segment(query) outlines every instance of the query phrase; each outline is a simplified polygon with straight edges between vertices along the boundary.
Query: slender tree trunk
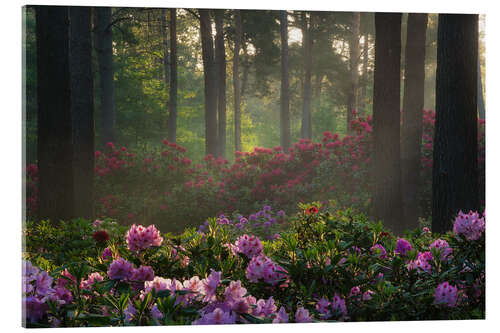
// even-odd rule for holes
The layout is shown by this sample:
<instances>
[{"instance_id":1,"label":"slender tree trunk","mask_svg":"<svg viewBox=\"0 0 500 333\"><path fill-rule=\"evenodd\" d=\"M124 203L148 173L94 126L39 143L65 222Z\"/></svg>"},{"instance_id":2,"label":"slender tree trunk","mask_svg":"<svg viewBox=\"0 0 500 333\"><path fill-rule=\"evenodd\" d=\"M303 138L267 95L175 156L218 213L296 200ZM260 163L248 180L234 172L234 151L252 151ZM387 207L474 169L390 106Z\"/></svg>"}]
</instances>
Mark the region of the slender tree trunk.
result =
<instances>
[{"instance_id":1,"label":"slender tree trunk","mask_svg":"<svg viewBox=\"0 0 500 333\"><path fill-rule=\"evenodd\" d=\"M241 47L242 31L241 14L239 9L234 10L235 32L235 41L233 54L233 79L234 101L234 139L235 151L241 151L242 148L241 143L241 111L240 90L239 67L239 54Z\"/></svg>"},{"instance_id":2,"label":"slender tree trunk","mask_svg":"<svg viewBox=\"0 0 500 333\"><path fill-rule=\"evenodd\" d=\"M71 79L69 59L70 59L69 10L67 6L36 6L37 67L37 93L38 111L37 122L38 134L37 144L39 177L38 198L38 219L49 219L54 224L58 224L60 220L68 220L76 216L75 215L72 132L71 103Z\"/></svg>"},{"instance_id":3,"label":"slender tree trunk","mask_svg":"<svg viewBox=\"0 0 500 333\"><path fill-rule=\"evenodd\" d=\"M323 74L316 74L315 77L314 91L313 98L315 106L315 111L318 112L320 111L321 103L321 94L322 86Z\"/></svg>"},{"instance_id":4,"label":"slender tree trunk","mask_svg":"<svg viewBox=\"0 0 500 333\"><path fill-rule=\"evenodd\" d=\"M241 88L240 98L244 99L243 98L245 95L247 85L248 81L249 69L250 68L248 50L246 43L243 43L243 70Z\"/></svg>"},{"instance_id":5,"label":"slender tree trunk","mask_svg":"<svg viewBox=\"0 0 500 333\"><path fill-rule=\"evenodd\" d=\"M403 101L403 115L401 149L402 189L403 209L405 229L413 229L418 226L419 208L419 195L421 160L422 130L422 124L424 100L425 70L425 57L427 14L418 14L408 13L407 34L407 39L405 57L404 94Z\"/></svg>"},{"instance_id":6,"label":"slender tree trunk","mask_svg":"<svg viewBox=\"0 0 500 333\"><path fill-rule=\"evenodd\" d=\"M115 103L114 80L113 59L112 38L111 11L111 7L95 7L96 19L95 47L98 55L100 92L101 136L101 141L103 145L109 142L115 141Z\"/></svg>"},{"instance_id":7,"label":"slender tree trunk","mask_svg":"<svg viewBox=\"0 0 500 333\"><path fill-rule=\"evenodd\" d=\"M290 124L289 97L289 82L288 59L288 15L286 10L281 11L280 20L281 42L281 80L280 103L280 143L285 153L288 153L291 145Z\"/></svg>"},{"instance_id":8,"label":"slender tree trunk","mask_svg":"<svg viewBox=\"0 0 500 333\"><path fill-rule=\"evenodd\" d=\"M480 63L480 57L478 56L477 64L478 70L477 68L478 74L478 78L477 82L478 88L478 100L479 118L484 120L485 118L485 108L483 91L482 80L482 75Z\"/></svg>"},{"instance_id":9,"label":"slender tree trunk","mask_svg":"<svg viewBox=\"0 0 500 333\"><path fill-rule=\"evenodd\" d=\"M301 130L301 138L312 139L312 126L311 103L311 95L312 93L311 88L312 58L312 48L313 44L312 31L312 13L311 13L308 21L306 13L303 13L303 43L304 65L303 101Z\"/></svg>"},{"instance_id":10,"label":"slender tree trunk","mask_svg":"<svg viewBox=\"0 0 500 333\"><path fill-rule=\"evenodd\" d=\"M347 133L351 132L350 127L351 120L353 119L353 111L357 111L358 90L359 76L358 70L359 52L359 38L360 18L360 14L361 13L357 12L352 13L351 29L351 34L349 42L349 60L350 78L348 98L347 105Z\"/></svg>"},{"instance_id":11,"label":"slender tree trunk","mask_svg":"<svg viewBox=\"0 0 500 333\"><path fill-rule=\"evenodd\" d=\"M376 35L375 48L374 95L373 113L374 159L374 166L373 173L374 187L373 200L375 217L381 220L397 234L402 234L403 228L401 223L402 215L400 153L400 67L401 45L401 13L375 13L375 20Z\"/></svg>"},{"instance_id":12,"label":"slender tree trunk","mask_svg":"<svg viewBox=\"0 0 500 333\"><path fill-rule=\"evenodd\" d=\"M367 91L368 81L368 68L369 46L369 35L367 32L364 37L363 46L363 68L362 79L363 83L361 87L359 111L362 116L366 113Z\"/></svg>"},{"instance_id":13,"label":"slender tree trunk","mask_svg":"<svg viewBox=\"0 0 500 333\"><path fill-rule=\"evenodd\" d=\"M216 32L215 51L218 89L217 90L218 127L218 141L217 148L219 157L225 158L226 146L226 72L226 63L224 39L224 33L223 22L224 10L215 10L215 16Z\"/></svg>"},{"instance_id":14,"label":"slender tree trunk","mask_svg":"<svg viewBox=\"0 0 500 333\"><path fill-rule=\"evenodd\" d=\"M168 140L172 142L176 142L177 116L177 99L178 85L177 62L177 37L176 28L177 24L176 13L176 9L174 8L169 9L170 13L170 73L169 98L169 107L168 130Z\"/></svg>"},{"instance_id":15,"label":"slender tree trunk","mask_svg":"<svg viewBox=\"0 0 500 333\"><path fill-rule=\"evenodd\" d=\"M202 53L204 69L204 81L205 103L205 145L206 153L216 157L217 154L217 87L216 82L217 78L216 73L216 67L214 61L214 45L210 13L208 9L199 9L200 21L200 31L202 43Z\"/></svg>"},{"instance_id":16,"label":"slender tree trunk","mask_svg":"<svg viewBox=\"0 0 500 333\"><path fill-rule=\"evenodd\" d=\"M94 153L95 149L94 142L95 131L94 126L94 108L92 59L91 24L91 8L72 6L70 10L70 45L71 93L73 148L75 211L76 216L91 219L93 215L94 169Z\"/></svg>"},{"instance_id":17,"label":"slender tree trunk","mask_svg":"<svg viewBox=\"0 0 500 333\"><path fill-rule=\"evenodd\" d=\"M438 36L436 82L436 115L433 160L432 211L432 228L434 232L444 233L452 228L452 220L460 210L466 212L479 209L478 183L478 167L477 154L478 150L477 131L477 95L478 15L466 14L440 14L438 21Z\"/></svg>"}]
</instances>

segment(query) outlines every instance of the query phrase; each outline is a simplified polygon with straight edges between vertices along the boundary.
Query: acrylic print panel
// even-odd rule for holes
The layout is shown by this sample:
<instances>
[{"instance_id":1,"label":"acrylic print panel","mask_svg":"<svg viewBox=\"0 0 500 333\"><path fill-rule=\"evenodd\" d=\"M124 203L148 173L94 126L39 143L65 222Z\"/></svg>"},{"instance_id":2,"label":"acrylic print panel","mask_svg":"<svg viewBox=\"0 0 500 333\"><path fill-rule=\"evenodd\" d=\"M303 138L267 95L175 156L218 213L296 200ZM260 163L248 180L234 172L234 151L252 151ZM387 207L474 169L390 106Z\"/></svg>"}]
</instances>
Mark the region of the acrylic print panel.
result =
<instances>
[{"instance_id":1,"label":"acrylic print panel","mask_svg":"<svg viewBox=\"0 0 500 333\"><path fill-rule=\"evenodd\" d=\"M288 10L263 10L172 8L25 6L23 13L23 75L25 132L22 301L24 327L77 327L234 324L481 319L485 318L485 200L484 15L464 14L459 15Z\"/></svg>"}]
</instances>

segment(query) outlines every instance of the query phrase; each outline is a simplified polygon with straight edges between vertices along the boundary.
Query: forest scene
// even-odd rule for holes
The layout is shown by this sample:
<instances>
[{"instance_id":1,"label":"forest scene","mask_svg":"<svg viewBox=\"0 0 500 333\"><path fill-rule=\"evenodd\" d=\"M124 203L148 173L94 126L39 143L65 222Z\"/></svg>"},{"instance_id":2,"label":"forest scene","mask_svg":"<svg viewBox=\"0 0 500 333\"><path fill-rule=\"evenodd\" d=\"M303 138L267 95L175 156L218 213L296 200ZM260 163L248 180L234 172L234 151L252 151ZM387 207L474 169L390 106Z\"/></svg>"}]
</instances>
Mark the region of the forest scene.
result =
<instances>
[{"instance_id":1,"label":"forest scene","mask_svg":"<svg viewBox=\"0 0 500 333\"><path fill-rule=\"evenodd\" d=\"M24 328L238 324L485 319L485 15L270 10L50 6L24 6L23 11L23 219L22 288L23 323Z\"/></svg>"}]
</instances>

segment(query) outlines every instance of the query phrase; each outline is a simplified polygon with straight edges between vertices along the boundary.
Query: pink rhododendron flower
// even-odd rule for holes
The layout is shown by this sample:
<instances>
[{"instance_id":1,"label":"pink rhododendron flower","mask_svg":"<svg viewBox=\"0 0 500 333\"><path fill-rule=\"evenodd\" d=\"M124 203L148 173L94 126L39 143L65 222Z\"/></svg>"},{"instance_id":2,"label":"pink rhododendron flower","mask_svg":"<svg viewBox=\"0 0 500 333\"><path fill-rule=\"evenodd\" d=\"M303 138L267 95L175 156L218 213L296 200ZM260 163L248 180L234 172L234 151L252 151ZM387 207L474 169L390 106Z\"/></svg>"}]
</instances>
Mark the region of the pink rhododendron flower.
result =
<instances>
[{"instance_id":1,"label":"pink rhododendron flower","mask_svg":"<svg viewBox=\"0 0 500 333\"><path fill-rule=\"evenodd\" d=\"M129 279L132 275L134 270L134 268L132 264L126 260L122 258L118 258L111 263L107 272L108 277L113 280L119 279L120 280L125 280Z\"/></svg>"},{"instance_id":2,"label":"pink rhododendron flower","mask_svg":"<svg viewBox=\"0 0 500 333\"><path fill-rule=\"evenodd\" d=\"M163 243L163 238L161 237L159 232L154 225L151 225L146 228L141 225L138 226L134 224L128 231L126 235L126 240L129 250L133 252L137 252L148 248L152 246L159 246Z\"/></svg>"},{"instance_id":3,"label":"pink rhododendron flower","mask_svg":"<svg viewBox=\"0 0 500 333\"><path fill-rule=\"evenodd\" d=\"M296 312L295 315L295 321L298 323L305 323L312 322L312 318L309 314L309 311L306 309L302 307L299 307Z\"/></svg>"},{"instance_id":4,"label":"pink rhododendron flower","mask_svg":"<svg viewBox=\"0 0 500 333\"><path fill-rule=\"evenodd\" d=\"M387 253L385 249L382 245L378 244L376 244L370 248L371 253L376 255L383 259L387 258Z\"/></svg>"},{"instance_id":5,"label":"pink rhododendron flower","mask_svg":"<svg viewBox=\"0 0 500 333\"><path fill-rule=\"evenodd\" d=\"M289 317L284 307L281 307L277 313L276 314L275 318L273 319L273 323L288 323Z\"/></svg>"},{"instance_id":6,"label":"pink rhododendron flower","mask_svg":"<svg viewBox=\"0 0 500 333\"><path fill-rule=\"evenodd\" d=\"M102 255L102 259L105 260L112 257L112 253L111 248L107 247L103 250Z\"/></svg>"},{"instance_id":7,"label":"pink rhododendron flower","mask_svg":"<svg viewBox=\"0 0 500 333\"><path fill-rule=\"evenodd\" d=\"M437 239L428 247L431 249L438 249L441 254L441 260L443 261L449 259L449 257L453 251L451 247L449 247L449 245L446 240L438 239Z\"/></svg>"},{"instance_id":8,"label":"pink rhododendron flower","mask_svg":"<svg viewBox=\"0 0 500 333\"><path fill-rule=\"evenodd\" d=\"M246 295L247 291L246 289L241 286L241 281L237 280L239 281L231 281L229 286L227 287L226 288L225 293L226 299L235 301L240 299L244 297Z\"/></svg>"},{"instance_id":9,"label":"pink rhododendron flower","mask_svg":"<svg viewBox=\"0 0 500 333\"><path fill-rule=\"evenodd\" d=\"M327 319L331 316L331 311L330 307L331 303L323 296L317 303L315 307L318 312L320 313L322 318Z\"/></svg>"},{"instance_id":10,"label":"pink rhododendron flower","mask_svg":"<svg viewBox=\"0 0 500 333\"><path fill-rule=\"evenodd\" d=\"M412 246L411 245L406 239L402 238L401 238L397 240L396 244L395 253L404 256L410 251L412 250Z\"/></svg>"},{"instance_id":11,"label":"pink rhododendron flower","mask_svg":"<svg viewBox=\"0 0 500 333\"><path fill-rule=\"evenodd\" d=\"M237 253L241 253L245 255L250 258L261 254L263 248L261 243L258 237L254 236L250 236L245 234L245 235L241 236L236 240L235 244L235 249Z\"/></svg>"},{"instance_id":12,"label":"pink rhododendron flower","mask_svg":"<svg viewBox=\"0 0 500 333\"><path fill-rule=\"evenodd\" d=\"M347 310L345 302L345 300L339 296L340 295L335 294L331 303L332 311L333 314L336 314L339 319L342 320L347 316Z\"/></svg>"},{"instance_id":13,"label":"pink rhododendron flower","mask_svg":"<svg viewBox=\"0 0 500 333\"><path fill-rule=\"evenodd\" d=\"M436 287L435 292L435 299L434 304L440 305L444 305L450 307L455 307L458 297L458 289L454 286L450 285L449 282L443 282Z\"/></svg>"},{"instance_id":14,"label":"pink rhododendron flower","mask_svg":"<svg viewBox=\"0 0 500 333\"><path fill-rule=\"evenodd\" d=\"M419 252L416 260L411 260L413 261L408 262L407 266L408 270L417 269L420 271L424 271L428 273L431 273L431 263L433 259L432 253L428 251L424 252Z\"/></svg>"},{"instance_id":15,"label":"pink rhododendron flower","mask_svg":"<svg viewBox=\"0 0 500 333\"><path fill-rule=\"evenodd\" d=\"M287 276L283 273L285 271L281 266L277 265L269 258L263 255L259 255L252 258L246 269L246 276L250 282L257 282L262 279L267 283L274 285L280 280Z\"/></svg>"},{"instance_id":16,"label":"pink rhododendron flower","mask_svg":"<svg viewBox=\"0 0 500 333\"><path fill-rule=\"evenodd\" d=\"M138 269L134 269L132 274L130 278L130 280L143 282L146 281L152 281L154 278L154 272L151 266L145 266L141 265Z\"/></svg>"},{"instance_id":17,"label":"pink rhododendron flower","mask_svg":"<svg viewBox=\"0 0 500 333\"><path fill-rule=\"evenodd\" d=\"M468 214L464 214L461 210L458 215L455 219L453 229L454 234L458 237L458 236L463 235L466 239L471 241L479 239L483 233L485 229L485 218L480 216L477 212L472 212L471 210Z\"/></svg>"},{"instance_id":18,"label":"pink rhododendron flower","mask_svg":"<svg viewBox=\"0 0 500 333\"><path fill-rule=\"evenodd\" d=\"M216 288L218 287L221 281L222 272L217 272L212 269L211 272L207 278L202 280L202 292L205 297L204 296L204 301L212 301L215 297Z\"/></svg>"},{"instance_id":19,"label":"pink rhododendron flower","mask_svg":"<svg viewBox=\"0 0 500 333\"><path fill-rule=\"evenodd\" d=\"M98 282L103 281L103 278L99 272L96 272L89 274L87 280L85 280L81 281L80 286L81 290L82 289L90 290L93 285Z\"/></svg>"},{"instance_id":20,"label":"pink rhododendron flower","mask_svg":"<svg viewBox=\"0 0 500 333\"><path fill-rule=\"evenodd\" d=\"M266 301L262 299L258 300L256 304L257 306L255 310L254 311L254 315L259 316L268 317L272 315L277 309L277 308L274 301L272 297L271 297Z\"/></svg>"},{"instance_id":21,"label":"pink rhododendron flower","mask_svg":"<svg viewBox=\"0 0 500 333\"><path fill-rule=\"evenodd\" d=\"M156 303L152 306L151 311L151 316L157 320L161 320L163 318L163 314L162 313L158 308Z\"/></svg>"},{"instance_id":22,"label":"pink rhododendron flower","mask_svg":"<svg viewBox=\"0 0 500 333\"><path fill-rule=\"evenodd\" d=\"M216 308L213 312L207 313L204 315L199 319L193 322L194 325L203 325L224 324L234 324L235 322L235 315L232 313L228 311L227 312L219 308Z\"/></svg>"}]
</instances>

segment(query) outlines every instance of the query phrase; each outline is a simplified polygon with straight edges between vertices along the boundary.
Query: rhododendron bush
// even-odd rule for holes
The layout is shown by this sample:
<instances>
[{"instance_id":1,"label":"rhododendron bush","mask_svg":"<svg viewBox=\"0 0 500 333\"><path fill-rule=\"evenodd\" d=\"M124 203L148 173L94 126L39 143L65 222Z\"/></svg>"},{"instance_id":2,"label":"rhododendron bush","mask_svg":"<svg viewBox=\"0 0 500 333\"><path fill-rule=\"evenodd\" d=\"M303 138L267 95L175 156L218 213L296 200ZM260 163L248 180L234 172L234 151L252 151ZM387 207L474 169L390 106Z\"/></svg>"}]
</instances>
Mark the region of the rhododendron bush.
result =
<instances>
[{"instance_id":1,"label":"rhododendron bush","mask_svg":"<svg viewBox=\"0 0 500 333\"><path fill-rule=\"evenodd\" d=\"M267 323L342 321L451 319L484 318L485 305L484 244L485 216L477 212L457 212L453 230L446 234L432 234L428 228L417 229L397 239L380 224L370 223L364 215L355 214L352 209L340 210L319 203L300 205L298 213L289 215L266 206L248 218L234 212L231 217L219 216L209 219L197 229L191 228L178 235L165 234L155 225L121 226L109 219L92 221L76 220L53 228L48 222L25 227L26 245L23 264L23 309L28 327L117 326L140 325ZM265 223L277 218L286 219L290 228L267 237L252 233L254 224Z\"/></svg>"},{"instance_id":2,"label":"rhododendron bush","mask_svg":"<svg viewBox=\"0 0 500 333\"><path fill-rule=\"evenodd\" d=\"M115 218L123 225L144 224L155 219L162 229L179 233L187 226L197 226L208 217L236 211L240 214L249 215L268 203L291 213L296 212L296 203L317 200L325 202L333 199L341 206L353 207L362 212L368 212L371 204L369 171L372 151L372 120L369 115L366 119L359 117L351 121L351 134L343 137L329 132L323 133L323 140L318 143L300 139L288 152L282 151L281 147L269 148L256 147L250 152L236 152L234 163L208 155L198 164L185 157L186 150L178 144L164 140L158 148L151 147L131 152L110 142L100 151L96 151L95 181L96 189L95 199L96 215L102 218ZM422 156L420 208L422 217L430 216L430 207L432 172L432 142L434 126L434 111L424 111L423 118ZM33 164L26 166L27 212L28 218L36 213L37 193L37 166ZM479 150L480 186L484 189L484 120L479 120ZM480 191L481 201L484 205L484 191Z\"/></svg>"}]
</instances>

